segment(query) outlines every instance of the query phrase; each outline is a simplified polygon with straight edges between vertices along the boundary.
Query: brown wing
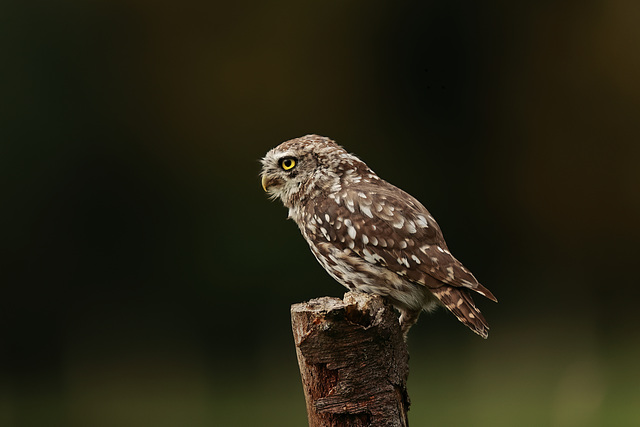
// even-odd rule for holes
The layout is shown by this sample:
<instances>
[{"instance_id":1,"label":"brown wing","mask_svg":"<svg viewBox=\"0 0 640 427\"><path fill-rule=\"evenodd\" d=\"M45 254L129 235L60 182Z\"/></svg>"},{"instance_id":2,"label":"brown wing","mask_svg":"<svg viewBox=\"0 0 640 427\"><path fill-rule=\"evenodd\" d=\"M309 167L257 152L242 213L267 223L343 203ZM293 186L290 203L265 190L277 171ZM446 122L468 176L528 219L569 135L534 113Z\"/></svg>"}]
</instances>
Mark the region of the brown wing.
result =
<instances>
[{"instance_id":1,"label":"brown wing","mask_svg":"<svg viewBox=\"0 0 640 427\"><path fill-rule=\"evenodd\" d=\"M324 199L321 203L313 206L315 216L327 222L326 227L321 227L322 234L341 248L349 248L366 261L383 266L413 282L435 289L444 284L471 289L495 301L493 294L481 285L477 280L449 251L438 225L425 207L407 193L378 178L374 184L362 183L352 186L347 190Z\"/></svg>"}]
</instances>

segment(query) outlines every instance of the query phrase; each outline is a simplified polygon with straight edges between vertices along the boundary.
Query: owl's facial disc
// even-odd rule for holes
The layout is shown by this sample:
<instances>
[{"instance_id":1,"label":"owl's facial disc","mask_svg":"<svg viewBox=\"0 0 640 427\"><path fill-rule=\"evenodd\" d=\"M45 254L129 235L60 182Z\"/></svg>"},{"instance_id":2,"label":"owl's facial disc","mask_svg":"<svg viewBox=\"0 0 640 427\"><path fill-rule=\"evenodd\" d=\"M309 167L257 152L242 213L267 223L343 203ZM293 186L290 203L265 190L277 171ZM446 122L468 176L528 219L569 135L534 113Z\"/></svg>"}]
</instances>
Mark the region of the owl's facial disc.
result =
<instances>
[{"instance_id":1,"label":"owl's facial disc","mask_svg":"<svg viewBox=\"0 0 640 427\"><path fill-rule=\"evenodd\" d=\"M273 198L279 198L285 206L290 208L301 200L305 195L300 191L304 186L312 177L318 166L317 161L313 154L307 148L298 146L290 147L281 145L269 151L262 161L263 166L261 176L261 182L264 190Z\"/></svg>"},{"instance_id":2,"label":"owl's facial disc","mask_svg":"<svg viewBox=\"0 0 640 427\"><path fill-rule=\"evenodd\" d=\"M263 161L263 168L261 182L263 188L265 192L269 193L272 198L279 198L284 202L291 193L292 187L298 186L294 184L295 178L298 174L298 158L293 155L289 152L281 153L275 150L267 154Z\"/></svg>"}]
</instances>

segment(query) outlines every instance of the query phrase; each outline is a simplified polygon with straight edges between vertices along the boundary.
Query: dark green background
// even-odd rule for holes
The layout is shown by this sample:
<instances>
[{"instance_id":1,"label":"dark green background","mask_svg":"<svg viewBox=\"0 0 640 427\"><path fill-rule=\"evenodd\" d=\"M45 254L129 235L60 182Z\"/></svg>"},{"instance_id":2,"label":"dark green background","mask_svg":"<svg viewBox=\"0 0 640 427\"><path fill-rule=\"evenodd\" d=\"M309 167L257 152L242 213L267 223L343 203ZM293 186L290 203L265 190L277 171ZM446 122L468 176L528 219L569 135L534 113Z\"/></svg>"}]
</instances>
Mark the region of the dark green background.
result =
<instances>
[{"instance_id":1,"label":"dark green background","mask_svg":"<svg viewBox=\"0 0 640 427\"><path fill-rule=\"evenodd\" d=\"M247 2L119 0L0 2L0 242L0 426L39 426L302 426L307 419L289 324L289 305L323 295L342 296L343 290L317 264L282 205L268 201L259 185L259 160L267 150L285 140L312 132L329 136L366 161L379 175L413 194L429 208L441 225L451 249L501 301L478 300L493 329L488 341L476 337L444 310L423 318L411 331L410 419L414 426L628 426L640 424L640 343L638 325L640 214L640 7L634 1L532 2L427 1L303 1Z\"/></svg>"}]
</instances>

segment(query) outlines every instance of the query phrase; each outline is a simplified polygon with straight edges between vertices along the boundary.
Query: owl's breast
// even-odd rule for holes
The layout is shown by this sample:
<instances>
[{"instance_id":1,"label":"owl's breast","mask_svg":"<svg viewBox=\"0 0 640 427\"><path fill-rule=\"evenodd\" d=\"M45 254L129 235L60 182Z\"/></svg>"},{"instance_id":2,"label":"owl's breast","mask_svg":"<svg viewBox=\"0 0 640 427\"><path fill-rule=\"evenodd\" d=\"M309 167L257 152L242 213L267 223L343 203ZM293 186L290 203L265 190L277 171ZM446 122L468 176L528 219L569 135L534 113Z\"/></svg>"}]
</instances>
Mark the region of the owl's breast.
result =
<instances>
[{"instance_id":1,"label":"owl's breast","mask_svg":"<svg viewBox=\"0 0 640 427\"><path fill-rule=\"evenodd\" d=\"M311 250L317 260L332 278L350 290L384 296L399 308L411 310L419 310L427 305L434 298L431 293L426 287L418 285L383 267L365 261L349 248L341 249L327 242L307 240Z\"/></svg>"}]
</instances>

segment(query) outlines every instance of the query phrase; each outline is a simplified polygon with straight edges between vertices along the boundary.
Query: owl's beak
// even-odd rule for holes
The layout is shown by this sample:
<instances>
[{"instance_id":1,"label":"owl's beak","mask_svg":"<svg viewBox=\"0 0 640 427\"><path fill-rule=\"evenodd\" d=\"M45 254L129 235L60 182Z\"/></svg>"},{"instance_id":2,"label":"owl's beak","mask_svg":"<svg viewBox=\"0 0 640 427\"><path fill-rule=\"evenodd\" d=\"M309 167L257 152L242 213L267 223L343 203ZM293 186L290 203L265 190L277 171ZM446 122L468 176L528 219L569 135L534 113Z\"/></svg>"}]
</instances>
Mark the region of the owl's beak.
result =
<instances>
[{"instance_id":1,"label":"owl's beak","mask_svg":"<svg viewBox=\"0 0 640 427\"><path fill-rule=\"evenodd\" d=\"M268 192L269 187L274 183L274 180L270 178L266 175L263 175L261 181L262 187L265 192Z\"/></svg>"},{"instance_id":2,"label":"owl's beak","mask_svg":"<svg viewBox=\"0 0 640 427\"><path fill-rule=\"evenodd\" d=\"M263 189L265 192L269 192L272 187L276 187L283 184L282 180L279 177L267 174L263 175L262 174L261 182Z\"/></svg>"}]
</instances>

